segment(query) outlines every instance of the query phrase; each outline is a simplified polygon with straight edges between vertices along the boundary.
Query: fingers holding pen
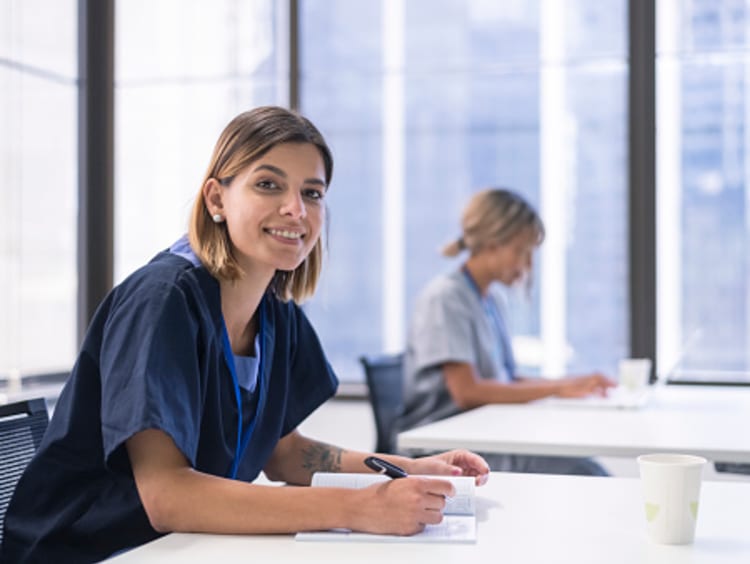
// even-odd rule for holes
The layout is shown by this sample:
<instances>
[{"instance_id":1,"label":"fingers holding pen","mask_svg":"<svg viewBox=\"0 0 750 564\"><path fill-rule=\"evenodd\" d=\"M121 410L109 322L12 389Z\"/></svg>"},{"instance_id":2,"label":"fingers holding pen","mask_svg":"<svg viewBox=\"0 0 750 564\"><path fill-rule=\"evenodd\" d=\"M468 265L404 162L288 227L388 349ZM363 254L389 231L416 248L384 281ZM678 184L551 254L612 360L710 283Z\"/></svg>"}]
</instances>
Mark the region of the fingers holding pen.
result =
<instances>
[{"instance_id":1,"label":"fingers holding pen","mask_svg":"<svg viewBox=\"0 0 750 564\"><path fill-rule=\"evenodd\" d=\"M455 488L449 481L439 479L419 477L410 477L404 479L392 480L371 486L359 491L368 498L357 504L357 514L354 528L362 531L386 534L410 535L422 531L425 525L442 523L446 499L455 495Z\"/></svg>"},{"instance_id":2,"label":"fingers holding pen","mask_svg":"<svg viewBox=\"0 0 750 564\"><path fill-rule=\"evenodd\" d=\"M445 508L447 499L456 495L455 487L448 481L437 479L423 478L419 478L414 480L419 482L424 508L428 511L439 512L440 519L436 522L442 521L442 513Z\"/></svg>"},{"instance_id":3,"label":"fingers holding pen","mask_svg":"<svg viewBox=\"0 0 750 564\"><path fill-rule=\"evenodd\" d=\"M414 526L421 530L425 524L437 524L442 522L446 499L455 495L455 488L450 482L439 479L417 477L391 482L385 485L397 490L395 494L401 498L401 511L410 516Z\"/></svg>"}]
</instances>

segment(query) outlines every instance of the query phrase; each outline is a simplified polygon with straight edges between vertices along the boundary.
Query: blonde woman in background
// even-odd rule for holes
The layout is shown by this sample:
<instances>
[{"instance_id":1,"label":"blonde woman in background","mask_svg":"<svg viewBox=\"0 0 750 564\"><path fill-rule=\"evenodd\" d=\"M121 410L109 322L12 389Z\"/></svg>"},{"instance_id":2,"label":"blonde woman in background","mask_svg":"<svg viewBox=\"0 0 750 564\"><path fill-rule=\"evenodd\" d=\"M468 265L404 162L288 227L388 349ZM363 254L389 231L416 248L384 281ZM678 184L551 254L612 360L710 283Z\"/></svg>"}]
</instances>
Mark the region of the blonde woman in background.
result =
<instances>
[{"instance_id":1,"label":"blonde woman in background","mask_svg":"<svg viewBox=\"0 0 750 564\"><path fill-rule=\"evenodd\" d=\"M443 254L450 257L466 252L469 256L458 270L435 278L418 297L411 322L405 359L405 410L401 422L402 429L411 428L487 404L523 403L551 396L576 397L604 393L615 383L600 373L551 380L525 377L518 374L507 327L494 281L508 287L523 280L531 273L533 253L543 241L545 234L543 223L534 208L518 194L505 189L488 189L477 193L470 200L463 214L461 236L443 249ZM602 467L590 459L509 455L485 455L493 470L593 475L607 475Z\"/></svg>"}]
</instances>

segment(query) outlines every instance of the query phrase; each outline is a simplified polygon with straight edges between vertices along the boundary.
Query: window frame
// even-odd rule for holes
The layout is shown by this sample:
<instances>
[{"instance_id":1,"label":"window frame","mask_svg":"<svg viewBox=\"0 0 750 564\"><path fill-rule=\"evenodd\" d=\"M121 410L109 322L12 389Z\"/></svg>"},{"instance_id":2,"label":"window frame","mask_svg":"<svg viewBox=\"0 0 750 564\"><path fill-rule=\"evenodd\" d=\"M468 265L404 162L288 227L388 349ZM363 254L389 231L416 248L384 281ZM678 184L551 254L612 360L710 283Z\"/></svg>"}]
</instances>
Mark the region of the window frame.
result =
<instances>
[{"instance_id":1,"label":"window frame","mask_svg":"<svg viewBox=\"0 0 750 564\"><path fill-rule=\"evenodd\" d=\"M113 232L114 92L114 37L115 0L79 0L79 53L81 84L79 96L79 154L80 176L79 187L78 268L79 290L77 308L79 346L95 308L112 285L114 256ZM656 3L650 0L629 0L628 5L628 138L629 156L628 161L629 299L628 310L629 316L630 356L651 358L658 370L657 352L656 181ZM299 0L287 0L289 17L289 106L297 110L301 104L299 56ZM697 382L692 380L673 383L718 385L744 383L715 381Z\"/></svg>"}]
</instances>

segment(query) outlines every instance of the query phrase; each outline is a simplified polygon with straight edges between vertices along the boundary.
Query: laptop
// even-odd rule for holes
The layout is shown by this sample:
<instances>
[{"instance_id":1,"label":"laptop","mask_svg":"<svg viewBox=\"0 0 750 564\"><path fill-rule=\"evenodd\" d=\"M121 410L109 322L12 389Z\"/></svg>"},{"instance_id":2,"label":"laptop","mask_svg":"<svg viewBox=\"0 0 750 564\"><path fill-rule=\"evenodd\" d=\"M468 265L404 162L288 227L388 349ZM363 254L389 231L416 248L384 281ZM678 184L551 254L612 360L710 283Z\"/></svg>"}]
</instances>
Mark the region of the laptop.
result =
<instances>
[{"instance_id":1,"label":"laptop","mask_svg":"<svg viewBox=\"0 0 750 564\"><path fill-rule=\"evenodd\" d=\"M579 407L629 409L639 409L647 405L658 389L665 385L673 374L688 351L701 336L703 332L699 329L695 329L685 341L679 351L676 359L668 371L658 374L657 372L655 381L639 388L634 390L621 385L608 390L608 395L604 397L598 396L590 396L578 398L567 398L555 397L539 400L548 405L567 407Z\"/></svg>"}]
</instances>

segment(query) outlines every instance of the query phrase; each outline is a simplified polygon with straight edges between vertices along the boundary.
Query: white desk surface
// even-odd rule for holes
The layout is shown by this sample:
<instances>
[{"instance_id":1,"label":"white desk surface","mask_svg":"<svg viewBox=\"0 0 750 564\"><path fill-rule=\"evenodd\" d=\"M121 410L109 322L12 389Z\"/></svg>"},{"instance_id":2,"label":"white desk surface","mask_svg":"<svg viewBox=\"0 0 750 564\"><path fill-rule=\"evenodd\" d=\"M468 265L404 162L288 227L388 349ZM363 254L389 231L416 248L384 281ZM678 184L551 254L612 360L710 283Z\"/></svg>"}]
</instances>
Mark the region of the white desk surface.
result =
<instances>
[{"instance_id":1,"label":"white desk surface","mask_svg":"<svg viewBox=\"0 0 750 564\"><path fill-rule=\"evenodd\" d=\"M501 563L650 564L747 564L750 560L750 482L703 482L695 543L687 546L655 545L647 537L638 479L493 473L488 484L477 490L478 540L476 544L369 543L355 542L298 542L290 535L259 536L171 534L112 559L116 564L145 563L267 562L273 564L296 563L428 563L432 564L497 562Z\"/></svg>"},{"instance_id":2,"label":"white desk surface","mask_svg":"<svg viewBox=\"0 0 750 564\"><path fill-rule=\"evenodd\" d=\"M541 401L522 405L490 405L398 434L399 449L431 451L464 448L480 452L552 455L632 457L649 452L670 452L699 454L713 461L750 462L750 388L666 386L658 389L647 406L637 409L554 406Z\"/></svg>"}]
</instances>

